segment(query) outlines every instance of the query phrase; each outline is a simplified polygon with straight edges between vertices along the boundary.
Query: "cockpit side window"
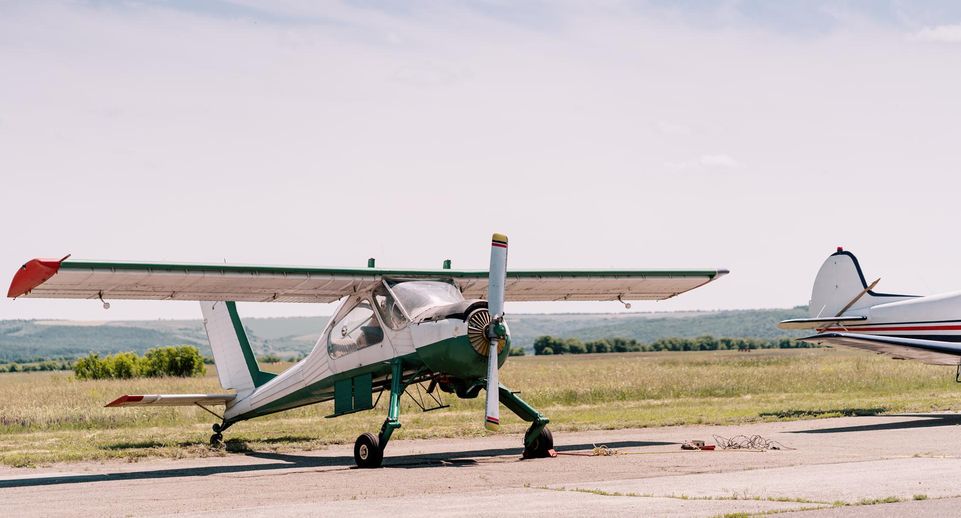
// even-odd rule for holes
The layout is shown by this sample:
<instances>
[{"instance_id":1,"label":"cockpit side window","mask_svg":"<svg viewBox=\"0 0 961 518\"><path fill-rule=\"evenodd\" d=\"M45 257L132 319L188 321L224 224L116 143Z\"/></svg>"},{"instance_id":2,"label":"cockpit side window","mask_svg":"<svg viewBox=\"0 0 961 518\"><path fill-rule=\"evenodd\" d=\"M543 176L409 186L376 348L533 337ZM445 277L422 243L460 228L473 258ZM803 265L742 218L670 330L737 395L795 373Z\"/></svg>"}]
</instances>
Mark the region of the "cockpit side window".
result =
<instances>
[{"instance_id":1,"label":"cockpit side window","mask_svg":"<svg viewBox=\"0 0 961 518\"><path fill-rule=\"evenodd\" d=\"M369 301L361 300L358 304L331 327L328 345L329 355L333 358L338 358L367 347L381 343L384 338L384 332L376 317Z\"/></svg>"},{"instance_id":2,"label":"cockpit side window","mask_svg":"<svg viewBox=\"0 0 961 518\"><path fill-rule=\"evenodd\" d=\"M374 303L384 323L393 330L399 330L404 328L409 322L403 310L390 291L382 284L374 289L372 294Z\"/></svg>"}]
</instances>

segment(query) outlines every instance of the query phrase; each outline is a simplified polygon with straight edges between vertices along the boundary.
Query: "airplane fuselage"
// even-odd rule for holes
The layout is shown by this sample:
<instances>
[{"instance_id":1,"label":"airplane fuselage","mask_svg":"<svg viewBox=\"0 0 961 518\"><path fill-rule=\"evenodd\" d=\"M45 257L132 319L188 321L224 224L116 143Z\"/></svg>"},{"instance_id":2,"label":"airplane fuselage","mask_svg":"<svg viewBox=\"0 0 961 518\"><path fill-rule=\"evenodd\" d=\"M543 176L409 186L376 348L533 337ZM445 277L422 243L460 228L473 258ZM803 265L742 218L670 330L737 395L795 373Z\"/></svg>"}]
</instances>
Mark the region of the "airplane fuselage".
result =
<instances>
[{"instance_id":1,"label":"airplane fuselage","mask_svg":"<svg viewBox=\"0 0 961 518\"><path fill-rule=\"evenodd\" d=\"M454 381L455 388L441 383L443 389L463 393L472 383L486 376L487 357L478 353L469 338L466 317L458 315L430 320L414 319L395 330L375 311L373 317L384 334L379 343L354 350L342 355L333 353L330 345L336 340L331 338L346 314L358 305L372 300L369 292L347 298L329 322L309 355L293 366L248 394L239 394L237 399L229 404L224 415L225 421L231 423L298 407L331 400L336 397L338 382L356 379L369 380L373 391L388 389L392 361L400 360L405 380L417 382L441 375ZM509 353L509 341L498 354L499 366L505 362ZM475 308L471 311L486 311L486 302L473 300Z\"/></svg>"},{"instance_id":2,"label":"airplane fuselage","mask_svg":"<svg viewBox=\"0 0 961 518\"><path fill-rule=\"evenodd\" d=\"M818 329L818 332L849 332L863 334L955 342L961 342L961 292L951 292L942 294L919 297L898 297L895 301L876 305L850 311L850 316L864 316L867 320L840 324L834 324L827 327Z\"/></svg>"}]
</instances>

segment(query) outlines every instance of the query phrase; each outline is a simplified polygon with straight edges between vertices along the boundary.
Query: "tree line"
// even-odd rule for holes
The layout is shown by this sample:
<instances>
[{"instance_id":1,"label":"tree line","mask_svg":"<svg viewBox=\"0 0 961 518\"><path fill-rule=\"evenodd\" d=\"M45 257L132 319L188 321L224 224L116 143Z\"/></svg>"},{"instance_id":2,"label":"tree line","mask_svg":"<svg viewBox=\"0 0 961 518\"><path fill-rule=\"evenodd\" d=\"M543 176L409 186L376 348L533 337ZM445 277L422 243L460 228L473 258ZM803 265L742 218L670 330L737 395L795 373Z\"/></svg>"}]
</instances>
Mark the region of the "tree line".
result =
<instances>
[{"instance_id":1,"label":"tree line","mask_svg":"<svg viewBox=\"0 0 961 518\"><path fill-rule=\"evenodd\" d=\"M585 341L575 338L562 338L551 336L541 336L533 342L534 355L606 353L611 352L695 351L730 350L747 351L757 349L769 349L808 348L816 346L805 342L800 342L790 338L770 339L740 338L718 338L711 336L704 336L693 338L662 338L650 343L644 343L633 339L617 338L607 338Z\"/></svg>"},{"instance_id":2,"label":"tree line","mask_svg":"<svg viewBox=\"0 0 961 518\"><path fill-rule=\"evenodd\" d=\"M14 363L0 364L0 373L32 372L53 371L70 370L72 367L72 361L68 360L43 360L41 361L22 363Z\"/></svg>"}]
</instances>

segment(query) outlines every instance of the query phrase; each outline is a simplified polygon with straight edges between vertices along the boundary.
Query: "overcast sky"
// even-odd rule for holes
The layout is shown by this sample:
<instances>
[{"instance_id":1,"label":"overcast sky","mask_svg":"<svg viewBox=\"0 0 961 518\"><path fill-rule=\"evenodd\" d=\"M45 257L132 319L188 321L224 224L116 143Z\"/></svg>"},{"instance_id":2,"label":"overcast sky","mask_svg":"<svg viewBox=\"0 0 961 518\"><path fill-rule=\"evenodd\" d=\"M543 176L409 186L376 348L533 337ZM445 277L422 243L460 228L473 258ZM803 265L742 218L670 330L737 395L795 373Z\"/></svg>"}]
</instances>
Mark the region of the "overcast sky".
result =
<instances>
[{"instance_id":1,"label":"overcast sky","mask_svg":"<svg viewBox=\"0 0 961 518\"><path fill-rule=\"evenodd\" d=\"M709 286L670 301L637 303L631 311L784 307L807 303L817 267L840 244L858 254L869 278L882 277L879 290L924 293L961 289L961 204L961 2L737 2L310 2L252 1L144 2L0 2L0 176L3 205L0 277L5 286L21 263L36 256L81 258L361 266L375 256L379 267L438 267L449 257L456 267L486 268L491 231L507 233L511 241L510 267L727 267L733 274ZM200 318L196 303L117 302L106 312L94 301L1 300L0 318ZM247 305L245 316L330 314L331 305ZM510 304L508 311L624 311L618 303Z\"/></svg>"}]
</instances>

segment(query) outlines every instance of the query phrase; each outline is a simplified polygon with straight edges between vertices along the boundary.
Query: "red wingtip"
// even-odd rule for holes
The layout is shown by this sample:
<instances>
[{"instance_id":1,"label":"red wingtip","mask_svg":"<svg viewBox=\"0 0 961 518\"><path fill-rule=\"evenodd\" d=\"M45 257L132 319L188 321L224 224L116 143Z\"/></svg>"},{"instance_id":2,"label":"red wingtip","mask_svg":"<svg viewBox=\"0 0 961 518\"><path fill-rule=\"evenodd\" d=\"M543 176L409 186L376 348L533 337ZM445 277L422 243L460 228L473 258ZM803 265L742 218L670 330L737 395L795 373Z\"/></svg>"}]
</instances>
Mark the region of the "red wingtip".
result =
<instances>
[{"instance_id":1,"label":"red wingtip","mask_svg":"<svg viewBox=\"0 0 961 518\"><path fill-rule=\"evenodd\" d=\"M61 259L34 259L29 261L21 267L15 275L11 283L7 296L10 298L16 298L26 294L49 279L58 272L61 264L69 255Z\"/></svg>"},{"instance_id":2,"label":"red wingtip","mask_svg":"<svg viewBox=\"0 0 961 518\"><path fill-rule=\"evenodd\" d=\"M106 407L117 407L124 406L126 403L130 403L142 401L144 397L143 395L124 395L104 406Z\"/></svg>"}]
</instances>

